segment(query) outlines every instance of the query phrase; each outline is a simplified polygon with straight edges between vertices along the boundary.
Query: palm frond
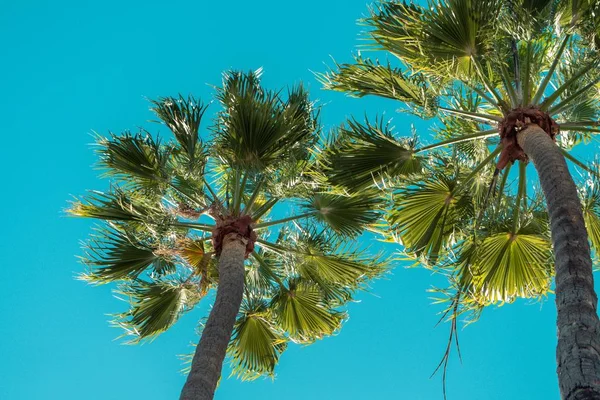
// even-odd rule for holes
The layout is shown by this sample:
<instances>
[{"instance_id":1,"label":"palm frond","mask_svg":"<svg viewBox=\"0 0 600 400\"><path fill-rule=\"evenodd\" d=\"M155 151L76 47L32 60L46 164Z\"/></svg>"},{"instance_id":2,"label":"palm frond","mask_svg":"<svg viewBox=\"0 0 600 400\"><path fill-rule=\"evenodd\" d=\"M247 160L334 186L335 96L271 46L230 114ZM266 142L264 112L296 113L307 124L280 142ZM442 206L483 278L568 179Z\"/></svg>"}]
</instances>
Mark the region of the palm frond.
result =
<instances>
[{"instance_id":1,"label":"palm frond","mask_svg":"<svg viewBox=\"0 0 600 400\"><path fill-rule=\"evenodd\" d=\"M325 146L321 154L326 176L332 184L342 186L354 191L358 191L378 183L385 184L389 177L408 176L422 171L422 158L414 153L415 140L409 141L400 141L395 138L389 125L382 122L372 124L367 120L363 125L355 120L349 120L345 125L339 128L337 137Z\"/></svg>"},{"instance_id":2,"label":"palm frond","mask_svg":"<svg viewBox=\"0 0 600 400\"><path fill-rule=\"evenodd\" d=\"M117 295L124 296L130 303L130 310L125 313L116 315L113 324L125 330L125 336L131 336L134 343L146 338L152 338L165 331L176 322L182 313L192 308L199 301L201 296L193 283L159 281L147 282L138 280L121 284L116 291Z\"/></svg>"},{"instance_id":3,"label":"palm frond","mask_svg":"<svg viewBox=\"0 0 600 400\"><path fill-rule=\"evenodd\" d=\"M381 213L379 210L381 202L377 192L364 193L348 196L324 193L318 194L314 194L303 206L306 211L315 211L314 216L325 224L338 234L350 237L356 236L380 217Z\"/></svg>"},{"instance_id":4,"label":"palm frond","mask_svg":"<svg viewBox=\"0 0 600 400\"><path fill-rule=\"evenodd\" d=\"M225 110L219 113L218 120L214 128L215 136L215 154L225 160L228 165L249 171L260 172L291 158L300 159L308 154L307 149L316 139L315 131L319 128L316 122L317 115L305 89L300 85L290 90L287 100L283 100L280 94L265 90L260 85L260 71L247 73L231 72L224 75L223 87L218 90L218 97Z\"/></svg>"},{"instance_id":5,"label":"palm frond","mask_svg":"<svg viewBox=\"0 0 600 400\"><path fill-rule=\"evenodd\" d=\"M394 209L390 216L390 224L408 253L416 257L421 257L426 264L435 264L439 256L445 252L454 235L458 233L462 222L473 216L474 211L470 193L457 189L458 182L456 178L438 173L425 181L400 189L396 195Z\"/></svg>"},{"instance_id":6,"label":"palm frond","mask_svg":"<svg viewBox=\"0 0 600 400\"><path fill-rule=\"evenodd\" d=\"M199 136L199 127L207 106L203 104L192 96L185 98L180 95L179 98L167 97L150 101L154 105L151 109L173 133L176 139L190 162L194 162L203 153Z\"/></svg>"},{"instance_id":7,"label":"palm frond","mask_svg":"<svg viewBox=\"0 0 600 400\"><path fill-rule=\"evenodd\" d=\"M157 189L165 188L170 176L168 161L171 148L163 146L146 133L132 134L126 132L118 136L113 134L110 139L106 138L99 138L97 142L99 147L98 152L100 159L99 163L107 176L114 176L122 180L145 187Z\"/></svg>"},{"instance_id":8,"label":"palm frond","mask_svg":"<svg viewBox=\"0 0 600 400\"><path fill-rule=\"evenodd\" d=\"M274 376L274 369L281 355L288 345L283 332L279 331L269 317L268 305L266 301L253 298L249 299L245 298L240 309L240 315L235 324L231 341L229 345L228 352L232 359L232 374L236 375L244 380L253 380L265 375Z\"/></svg>"},{"instance_id":9,"label":"palm frond","mask_svg":"<svg viewBox=\"0 0 600 400\"><path fill-rule=\"evenodd\" d=\"M341 326L342 322L345 318L345 314L330 308L326 306L320 290L316 285L302 280L293 279L289 281L289 289L283 288L273 297L271 307L274 311L276 321L286 332L292 341L302 343L309 343L335 333Z\"/></svg>"},{"instance_id":10,"label":"palm frond","mask_svg":"<svg viewBox=\"0 0 600 400\"><path fill-rule=\"evenodd\" d=\"M584 219L592 248L597 259L600 257L600 174L598 166L595 163L588 167L590 171L588 172L586 181L584 185L582 185L581 193Z\"/></svg>"},{"instance_id":11,"label":"palm frond","mask_svg":"<svg viewBox=\"0 0 600 400\"><path fill-rule=\"evenodd\" d=\"M472 74L472 57L486 53L497 36L493 34L500 10L501 2L497 0L474 1L468 0L449 0L447 1L431 3L429 7L425 8L412 3L384 2L376 10L372 10L370 18L366 19L366 23L374 29L369 34L378 45L396 55L416 70L457 72L461 74Z\"/></svg>"},{"instance_id":12,"label":"palm frond","mask_svg":"<svg viewBox=\"0 0 600 400\"><path fill-rule=\"evenodd\" d=\"M161 257L159 247L150 245L137 240L132 234L128 234L125 230L112 223L108 228L100 230L98 235L92 237L87 246L86 256L82 258L83 263L90 268L90 271L81 275L81 279L92 283L103 284L117 280L135 278L154 264L154 271L160 274L173 272L175 268L172 258Z\"/></svg>"},{"instance_id":13,"label":"palm frond","mask_svg":"<svg viewBox=\"0 0 600 400\"><path fill-rule=\"evenodd\" d=\"M436 112L437 100L434 92L428 88L428 84L423 75L415 74L408 76L400 69L391 67L389 63L385 66L375 61L358 56L353 64L336 64L336 69L324 74L317 74L317 77L326 89L345 92L353 96L360 97L368 95L374 95L401 101L410 106L413 113L426 118L434 116Z\"/></svg>"},{"instance_id":14,"label":"palm frond","mask_svg":"<svg viewBox=\"0 0 600 400\"><path fill-rule=\"evenodd\" d=\"M73 202L67 212L74 216L100 219L111 221L142 222L146 221L155 216L165 216L163 211L159 205L152 205L145 199L131 192L126 192L116 187L112 187L110 192L93 191L81 200Z\"/></svg>"},{"instance_id":15,"label":"palm frond","mask_svg":"<svg viewBox=\"0 0 600 400\"><path fill-rule=\"evenodd\" d=\"M469 262L461 266L463 273L469 276L471 283L470 294L482 305L494 304L500 302L510 302L518 298L538 298L549 293L552 273L552 256L550 240L542 235L505 232L500 232L489 236L477 238L482 241L471 248L463 249L464 257L468 258Z\"/></svg>"}]
</instances>

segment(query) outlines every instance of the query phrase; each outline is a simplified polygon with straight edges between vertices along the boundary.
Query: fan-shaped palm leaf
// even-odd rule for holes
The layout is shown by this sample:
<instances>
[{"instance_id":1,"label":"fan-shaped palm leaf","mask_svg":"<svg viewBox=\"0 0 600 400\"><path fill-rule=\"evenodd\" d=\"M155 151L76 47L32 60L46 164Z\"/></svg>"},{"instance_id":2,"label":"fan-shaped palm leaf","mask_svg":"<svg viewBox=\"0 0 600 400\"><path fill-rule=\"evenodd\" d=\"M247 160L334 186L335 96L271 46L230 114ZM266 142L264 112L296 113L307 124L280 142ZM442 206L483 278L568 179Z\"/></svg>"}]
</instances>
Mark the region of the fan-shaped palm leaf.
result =
<instances>
[{"instance_id":1,"label":"fan-shaped palm leaf","mask_svg":"<svg viewBox=\"0 0 600 400\"><path fill-rule=\"evenodd\" d=\"M233 369L232 373L246 380L252 380L264 375L273 376L275 367L281 354L285 350L287 343L285 336L274 325L268 317L269 311L267 302L252 298L243 302L240 311L241 315L236 322L228 352L232 358Z\"/></svg>"},{"instance_id":2,"label":"fan-shaped palm leaf","mask_svg":"<svg viewBox=\"0 0 600 400\"><path fill-rule=\"evenodd\" d=\"M163 148L150 135L142 133L134 135L126 132L120 136L112 135L111 139L102 138L98 139L100 161L100 165L108 176L114 176L142 186L140 187L159 188L164 187L169 178L169 174L167 162L169 157L168 153L171 149Z\"/></svg>"},{"instance_id":3,"label":"fan-shaped palm leaf","mask_svg":"<svg viewBox=\"0 0 600 400\"><path fill-rule=\"evenodd\" d=\"M154 106L152 110L169 128L177 140L186 156L190 162L194 162L202 152L199 136L199 127L204 113L207 107L190 95L187 99L179 95L179 98L167 97L151 101Z\"/></svg>"},{"instance_id":4,"label":"fan-shaped palm leaf","mask_svg":"<svg viewBox=\"0 0 600 400\"><path fill-rule=\"evenodd\" d=\"M151 338L163 332L176 322L182 313L192 308L200 299L200 295L193 284L179 283L171 283L158 281L154 282L133 281L119 286L117 293L127 297L131 303L131 310L126 313L117 315L114 323L123 328L133 337L132 341L138 341L145 338Z\"/></svg>"},{"instance_id":5,"label":"fan-shaped palm leaf","mask_svg":"<svg viewBox=\"0 0 600 400\"><path fill-rule=\"evenodd\" d=\"M466 262L460 267L465 275L464 280L470 280L469 294L483 305L493 304L499 302L510 302L518 297L525 298L538 298L549 293L552 273L552 262L551 244L548 238L541 235L505 232L501 232L484 237L479 237L477 246L472 243L464 245L469 247L461 250Z\"/></svg>"},{"instance_id":6,"label":"fan-shaped palm leaf","mask_svg":"<svg viewBox=\"0 0 600 400\"><path fill-rule=\"evenodd\" d=\"M434 264L439 256L446 250L446 246L453 235L465 220L473 216L473 206L470 196L464 189L459 190L457 179L443 175L437 175L421 183L401 189L397 194L394 210L390 221L407 252L418 257L423 257L425 261Z\"/></svg>"},{"instance_id":7,"label":"fan-shaped palm leaf","mask_svg":"<svg viewBox=\"0 0 600 400\"><path fill-rule=\"evenodd\" d=\"M150 246L137 240L123 229L113 224L110 228L101 230L98 236L91 239L87 246L88 252L82 261L92 269L80 277L88 282L102 284L121 279L135 278L143 272L153 264L155 272L162 274L174 271L173 259L158 257L158 247Z\"/></svg>"},{"instance_id":8,"label":"fan-shaped palm leaf","mask_svg":"<svg viewBox=\"0 0 600 400\"><path fill-rule=\"evenodd\" d=\"M277 322L287 333L291 340L298 342L310 342L332 334L340 328L345 314L327 307L323 302L321 292L317 286L306 281L293 279L289 281L289 289L282 287L272 300L272 304Z\"/></svg>"},{"instance_id":9,"label":"fan-shaped palm leaf","mask_svg":"<svg viewBox=\"0 0 600 400\"><path fill-rule=\"evenodd\" d=\"M426 117L432 116L435 112L437 101L435 94L430 90L424 77L420 74L406 76L400 68L392 68L389 64L386 66L358 56L353 64L336 64L337 71L333 70L325 74L317 74L317 78L321 81L326 89L341 91L357 97L362 97L366 95L375 95L401 101L410 105L413 113Z\"/></svg>"},{"instance_id":10,"label":"fan-shaped palm leaf","mask_svg":"<svg viewBox=\"0 0 600 400\"><path fill-rule=\"evenodd\" d=\"M348 196L324 193L320 194L314 194L304 206L305 210L310 211L314 210L314 216L323 222L338 234L351 237L360 233L367 227L372 224L379 218L381 213L377 209L381 201L375 192L368 193L364 193Z\"/></svg>"},{"instance_id":11,"label":"fan-shaped palm leaf","mask_svg":"<svg viewBox=\"0 0 600 400\"><path fill-rule=\"evenodd\" d=\"M355 120L349 120L346 126L340 127L337 138L327 145L323 152L323 160L328 168L327 175L331 183L349 188L354 191L366 188L376 182L385 182L388 176L405 176L421 172L422 168L422 159L414 153L415 141L398 141L393 135L389 124L378 123L372 124L367 121L363 125Z\"/></svg>"},{"instance_id":12,"label":"fan-shaped palm leaf","mask_svg":"<svg viewBox=\"0 0 600 400\"><path fill-rule=\"evenodd\" d=\"M306 152L306 148L315 140L316 114L312 114L312 103L308 100L306 91L300 85L290 91L286 102L281 98L280 94L263 90L259 85L260 71L254 73L244 74L236 72L225 74L223 86L218 96L225 109L221 112L215 129L216 137L216 153L226 160L228 165L258 172L276 164L285 161L290 157L297 158L299 152Z\"/></svg>"}]
</instances>

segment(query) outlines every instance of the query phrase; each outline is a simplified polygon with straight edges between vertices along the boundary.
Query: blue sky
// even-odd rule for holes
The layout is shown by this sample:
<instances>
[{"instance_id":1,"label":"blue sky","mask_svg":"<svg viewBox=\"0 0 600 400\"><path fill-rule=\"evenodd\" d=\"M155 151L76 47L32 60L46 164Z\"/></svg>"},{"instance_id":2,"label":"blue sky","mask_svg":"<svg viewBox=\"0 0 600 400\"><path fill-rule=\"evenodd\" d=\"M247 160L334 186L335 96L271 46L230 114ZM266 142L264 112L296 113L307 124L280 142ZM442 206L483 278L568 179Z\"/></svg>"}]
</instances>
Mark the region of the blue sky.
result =
<instances>
[{"instance_id":1,"label":"blue sky","mask_svg":"<svg viewBox=\"0 0 600 400\"><path fill-rule=\"evenodd\" d=\"M124 305L112 296L109 287L89 287L73 278L83 267L77 263L80 241L89 235L93 222L64 217L64 211L71 196L107 186L94 169L91 130L104 134L144 126L157 133L159 127L145 122L152 118L145 98L190 93L208 100L213 92L208 84L219 84L221 72L230 68L246 70L264 67L264 84L274 89L303 80L324 107L322 114L324 126L331 128L350 116L382 114L392 118L400 133L410 133L410 119L394 111L398 106L390 101L351 98L321 90L311 71L323 71L333 55L339 62L350 61L361 31L355 20L368 12L365 0L310 0L292 3L277 1L101 1L5 1L0 11L0 111L4 144L0 149L4 188L0 206L4 226L0 248L3 270L2 293L0 297L0 399L176 399L184 381L177 355L191 351L190 342L198 340L193 329L209 303L186 315L170 332L143 346L125 346L114 340L120 332L109 326L106 314L121 311ZM440 280L423 269L406 269L400 263L390 276L373 284L370 292L358 295L360 302L350 305L350 317L339 335L307 347L291 345L277 369L277 379L244 383L228 377L227 368L215 399L247 399L442 399L440 376L428 379L444 350L449 326L435 327L440 309L432 304L426 289ZM450 400L559 399L555 369L555 310L552 297L545 304L521 302L487 310L480 321L460 331L463 365L453 356L449 369L448 390ZM428 122L417 123L421 133L427 134Z\"/></svg>"}]
</instances>

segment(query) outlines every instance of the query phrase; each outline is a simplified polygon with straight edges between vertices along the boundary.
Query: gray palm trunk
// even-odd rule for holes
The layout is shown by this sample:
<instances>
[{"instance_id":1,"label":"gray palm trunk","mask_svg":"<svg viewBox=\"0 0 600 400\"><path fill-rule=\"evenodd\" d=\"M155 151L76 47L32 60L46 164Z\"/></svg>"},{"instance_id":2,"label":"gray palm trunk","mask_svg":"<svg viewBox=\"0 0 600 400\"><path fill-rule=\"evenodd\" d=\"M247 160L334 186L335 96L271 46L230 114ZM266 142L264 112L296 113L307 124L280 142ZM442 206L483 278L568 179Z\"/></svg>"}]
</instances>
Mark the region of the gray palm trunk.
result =
<instances>
[{"instance_id":1,"label":"gray palm trunk","mask_svg":"<svg viewBox=\"0 0 600 400\"><path fill-rule=\"evenodd\" d=\"M192 361L191 370L181 393L180 400L212 400L220 377L223 362L243 296L245 271L244 264L247 240L236 233L230 233L224 237L222 251L219 258L219 280L215 302L203 331Z\"/></svg>"},{"instance_id":2,"label":"gray palm trunk","mask_svg":"<svg viewBox=\"0 0 600 400\"><path fill-rule=\"evenodd\" d=\"M550 220L553 249L555 256L555 285L557 312L558 343L557 348L557 370L562 400L581 400L600 399L600 323L597 313L597 298L594 289L590 248L577 189L568 169L564 158L555 142L537 124L528 124L517 136L518 143L533 162L538 173L542 189L546 199Z\"/></svg>"}]
</instances>

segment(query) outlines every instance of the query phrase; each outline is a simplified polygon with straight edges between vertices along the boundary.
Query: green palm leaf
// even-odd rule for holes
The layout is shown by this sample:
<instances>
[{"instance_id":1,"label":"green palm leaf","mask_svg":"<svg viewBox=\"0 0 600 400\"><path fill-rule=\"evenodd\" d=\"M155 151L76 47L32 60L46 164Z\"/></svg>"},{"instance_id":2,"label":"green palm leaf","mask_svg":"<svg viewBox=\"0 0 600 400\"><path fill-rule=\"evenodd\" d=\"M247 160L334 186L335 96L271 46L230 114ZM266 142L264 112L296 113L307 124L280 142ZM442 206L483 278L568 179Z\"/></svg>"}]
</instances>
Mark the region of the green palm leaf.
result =
<instances>
[{"instance_id":1,"label":"green palm leaf","mask_svg":"<svg viewBox=\"0 0 600 400\"><path fill-rule=\"evenodd\" d=\"M213 136L203 141L199 131L205 107L193 97L161 98L152 102L154 112L173 133L174 139L162 143L143 132L137 135L126 133L100 140L102 164L113 181L106 192L96 191L74 202L69 211L72 215L103 220L108 227L90 241L85 260L91 271L84 277L96 283L119 282L116 293L130 302L128 311L115 315L114 323L136 342L155 337L171 327L185 311L192 309L212 288L226 292L238 287L247 296L236 323L229 349L235 375L245 379L274 374L274 368L288 341L308 343L336 332L346 315L335 307L345 307L356 291L365 288L367 279L382 275L388 264L357 249L357 244L342 241L344 236L355 237L379 218L379 203L375 192L365 191L353 197L344 188L328 186L316 146L322 139L317 108L301 84L286 92L265 90L260 83L260 71L247 73L231 72L226 74L217 94L221 107L214 120ZM245 270L244 285L227 285L217 269L223 237L234 231L248 240L248 259L237 265ZM270 218L285 208L299 212L281 219ZM410 144L396 143L390 137L388 149L396 145L412 155ZM389 168L411 171L411 159L400 166L394 163ZM211 312L212 319L220 307L227 308L233 304L217 303ZM256 248L250 248L256 237Z\"/></svg>"},{"instance_id":2,"label":"green palm leaf","mask_svg":"<svg viewBox=\"0 0 600 400\"><path fill-rule=\"evenodd\" d=\"M112 187L110 192L93 191L86 197L80 201L73 202L68 212L74 216L101 219L111 221L141 222L145 220L150 216L161 212L158 208L149 205L146 199L136 196L132 193L128 193L117 187Z\"/></svg>"},{"instance_id":3,"label":"green palm leaf","mask_svg":"<svg viewBox=\"0 0 600 400\"><path fill-rule=\"evenodd\" d=\"M301 85L294 88L289 92L286 102L281 98L280 94L263 90L259 85L260 71L245 74L234 72L225 75L223 86L218 92L218 96L225 110L219 114L219 119L214 129L216 137L216 154L225 160L228 165L251 171L259 172L291 158L297 159L308 153L306 149L315 139L316 115L306 92Z\"/></svg>"},{"instance_id":4,"label":"green palm leaf","mask_svg":"<svg viewBox=\"0 0 600 400\"><path fill-rule=\"evenodd\" d=\"M136 342L146 338L152 338L166 330L176 322L182 313L192 308L200 300L200 296L194 284L190 283L157 281L151 282L137 281L121 284L116 293L129 298L131 309L123 314L117 315L113 323L126 331L128 335L133 337L132 341Z\"/></svg>"},{"instance_id":5,"label":"green palm leaf","mask_svg":"<svg viewBox=\"0 0 600 400\"><path fill-rule=\"evenodd\" d=\"M585 184L582 189L581 193L583 210L583 214L591 245L597 259L600 254L600 181L598 171L598 166L594 164L590 170Z\"/></svg>"},{"instance_id":6,"label":"green palm leaf","mask_svg":"<svg viewBox=\"0 0 600 400\"><path fill-rule=\"evenodd\" d=\"M482 306L499 302L512 302L516 297L527 298L538 298L547 294L550 290L552 271L552 261L551 244L548 238L540 235L504 232L500 232L486 237L480 238L481 242L472 249L464 249L465 254L469 255L470 263L462 267L471 279L471 294ZM470 255L471 250L475 253Z\"/></svg>"},{"instance_id":7,"label":"green palm leaf","mask_svg":"<svg viewBox=\"0 0 600 400\"><path fill-rule=\"evenodd\" d=\"M180 96L178 98L168 97L150 101L154 106L151 110L167 125L174 135L190 162L194 162L198 156L202 154L202 149L200 145L199 128L203 116L207 107L190 95L187 99Z\"/></svg>"},{"instance_id":8,"label":"green palm leaf","mask_svg":"<svg viewBox=\"0 0 600 400\"><path fill-rule=\"evenodd\" d=\"M287 346L287 341L283 333L278 330L269 318L268 304L264 301L253 298L244 300L241 307L241 315L236 322L228 351L232 359L233 368L231 372L245 380L252 380L264 375L273 376L275 367L278 362L280 356Z\"/></svg>"},{"instance_id":9,"label":"green palm leaf","mask_svg":"<svg viewBox=\"0 0 600 400\"><path fill-rule=\"evenodd\" d=\"M81 275L82 279L92 283L104 284L115 280L135 278L154 264L154 271L160 274L173 272L175 267L172 259L159 257L158 247L151 246L137 240L123 229L114 224L108 229L100 230L99 234L91 239L87 246L87 253L82 262L91 268L89 272Z\"/></svg>"},{"instance_id":10,"label":"green palm leaf","mask_svg":"<svg viewBox=\"0 0 600 400\"><path fill-rule=\"evenodd\" d=\"M114 176L144 187L155 188L162 188L169 179L168 160L170 149L163 147L148 134L140 134L132 135L126 132L120 136L112 135L111 139L103 138L98 139L100 162L100 166L106 169L105 173L109 176Z\"/></svg>"},{"instance_id":11,"label":"green palm leaf","mask_svg":"<svg viewBox=\"0 0 600 400\"><path fill-rule=\"evenodd\" d=\"M414 4L385 2L376 10L372 10L371 15L365 22L374 28L370 34L377 44L411 64L415 69L456 71L468 74L472 72L471 57L488 52L490 47L501 2L497 0L476 1L472 0L448 0L448 1L432 3L427 9Z\"/></svg>"},{"instance_id":12,"label":"green palm leaf","mask_svg":"<svg viewBox=\"0 0 600 400\"><path fill-rule=\"evenodd\" d=\"M317 286L306 281L293 279L289 281L289 289L281 287L279 292L273 298L271 306L274 310L276 322L287 332L291 340L302 343L309 342L331 335L339 329L344 318L345 314L327 307L324 302L321 292Z\"/></svg>"},{"instance_id":13,"label":"green palm leaf","mask_svg":"<svg viewBox=\"0 0 600 400\"><path fill-rule=\"evenodd\" d=\"M355 120L349 120L346 125L341 127L335 140L331 141L322 152L322 160L327 170L327 176L331 183L345 187L357 192L376 183L384 182L391 176L408 176L422 171L422 158L414 153L414 141L398 141L393 135L389 124L378 123L372 124L367 121L363 125Z\"/></svg>"},{"instance_id":14,"label":"green palm leaf","mask_svg":"<svg viewBox=\"0 0 600 400\"><path fill-rule=\"evenodd\" d=\"M413 105L412 111L416 114L425 117L430 117L434 115L437 104L436 96L428 87L427 83L421 74L415 74L407 77L399 68L392 68L389 64L386 66L358 56L353 64L336 64L337 71L331 71L325 74L317 74L317 78L321 81L326 89L345 92L356 97L362 97L366 95L374 95L397 100Z\"/></svg>"},{"instance_id":15,"label":"green palm leaf","mask_svg":"<svg viewBox=\"0 0 600 400\"><path fill-rule=\"evenodd\" d=\"M378 209L381 202L377 193L365 193L348 196L324 193L320 194L314 194L304 206L305 211L315 211L314 216L332 229L336 233L345 236L352 237L358 235L367 227L375 222L380 216Z\"/></svg>"},{"instance_id":16,"label":"green palm leaf","mask_svg":"<svg viewBox=\"0 0 600 400\"><path fill-rule=\"evenodd\" d=\"M392 227L408 253L416 257L422 257L424 262L435 264L439 256L444 253L451 238L458 232L462 223L473 215L473 205L470 195L462 190L457 190L457 179L440 174L436 174L426 181L409 186L398 191L393 212L390 220Z\"/></svg>"}]
</instances>

